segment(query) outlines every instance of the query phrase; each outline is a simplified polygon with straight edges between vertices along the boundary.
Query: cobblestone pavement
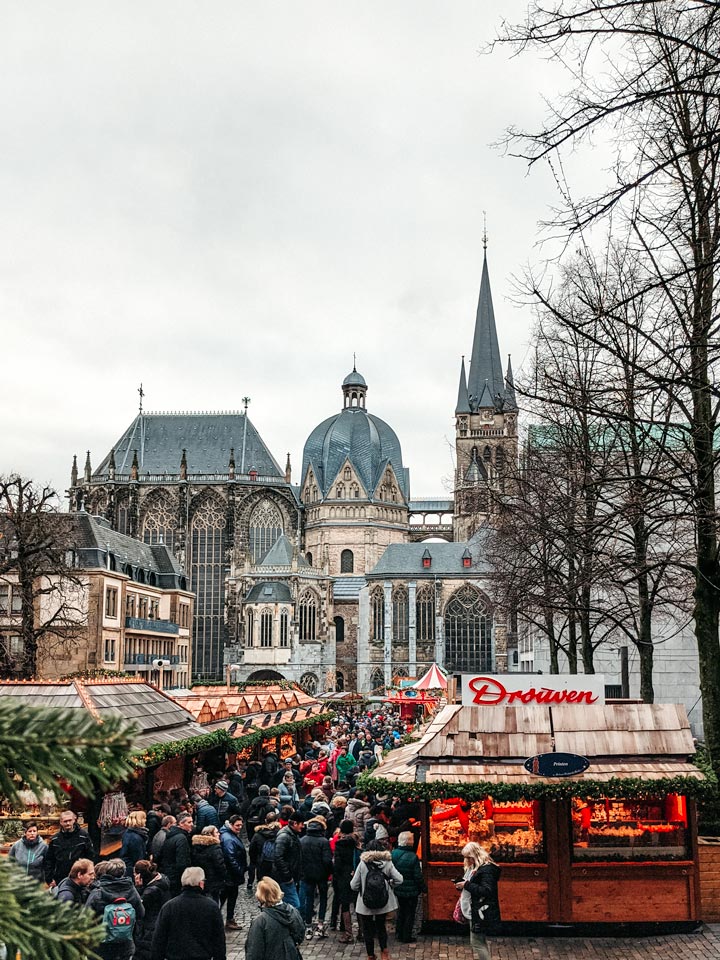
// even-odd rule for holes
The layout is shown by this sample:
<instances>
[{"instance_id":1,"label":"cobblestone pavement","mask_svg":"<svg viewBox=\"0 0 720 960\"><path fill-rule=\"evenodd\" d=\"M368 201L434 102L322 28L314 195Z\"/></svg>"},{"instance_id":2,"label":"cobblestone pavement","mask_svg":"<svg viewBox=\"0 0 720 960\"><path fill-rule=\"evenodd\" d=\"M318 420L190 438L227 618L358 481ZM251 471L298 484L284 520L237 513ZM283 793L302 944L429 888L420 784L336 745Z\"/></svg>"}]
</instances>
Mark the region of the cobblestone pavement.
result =
<instances>
[{"instance_id":1,"label":"cobblestone pavement","mask_svg":"<svg viewBox=\"0 0 720 960\"><path fill-rule=\"evenodd\" d=\"M696 933L634 938L609 938L508 937L491 939L492 960L602 960L720 960L720 925L706 925ZM391 960L473 960L468 937L436 934L419 935L416 944L397 944L391 932L389 946ZM365 960L366 955L363 944L342 945L338 940L339 934L329 931L327 939L307 941L300 945L303 960ZM244 944L249 924L258 911L254 896L248 896L242 888L236 910L236 919L242 923L242 930L227 933L228 960L244 960Z\"/></svg>"}]
</instances>

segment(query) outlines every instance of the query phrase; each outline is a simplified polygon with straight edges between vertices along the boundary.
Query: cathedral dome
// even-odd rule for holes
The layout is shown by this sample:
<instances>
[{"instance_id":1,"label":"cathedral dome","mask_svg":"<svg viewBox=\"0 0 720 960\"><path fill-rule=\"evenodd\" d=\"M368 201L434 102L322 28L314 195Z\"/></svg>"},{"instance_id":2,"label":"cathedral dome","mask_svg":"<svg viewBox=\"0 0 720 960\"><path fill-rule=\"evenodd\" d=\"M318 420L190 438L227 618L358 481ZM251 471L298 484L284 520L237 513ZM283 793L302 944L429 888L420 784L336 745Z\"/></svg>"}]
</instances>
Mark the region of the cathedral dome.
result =
<instances>
[{"instance_id":1,"label":"cathedral dome","mask_svg":"<svg viewBox=\"0 0 720 960\"><path fill-rule=\"evenodd\" d=\"M392 466L405 499L409 499L409 472L403 465L401 447L397 435L388 424L365 409L366 380L355 369L343 382L344 408L337 414L325 420L314 429L306 441L303 454L302 476L304 480L311 465L324 498L346 462L350 462L366 490L368 498L373 498L375 490L388 464Z\"/></svg>"}]
</instances>

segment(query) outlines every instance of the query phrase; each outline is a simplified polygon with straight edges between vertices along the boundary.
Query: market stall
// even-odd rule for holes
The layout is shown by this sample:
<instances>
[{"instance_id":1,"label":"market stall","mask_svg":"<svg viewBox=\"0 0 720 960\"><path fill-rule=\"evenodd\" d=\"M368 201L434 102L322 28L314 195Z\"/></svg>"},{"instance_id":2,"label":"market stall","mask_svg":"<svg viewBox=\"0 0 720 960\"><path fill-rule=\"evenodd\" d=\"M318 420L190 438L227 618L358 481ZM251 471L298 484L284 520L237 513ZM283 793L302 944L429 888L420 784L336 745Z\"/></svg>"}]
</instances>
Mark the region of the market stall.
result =
<instances>
[{"instance_id":1,"label":"market stall","mask_svg":"<svg viewBox=\"0 0 720 960\"><path fill-rule=\"evenodd\" d=\"M695 801L707 789L702 772L689 761L695 751L684 707L672 705L562 705L556 706L446 706L431 721L420 740L390 753L366 783L377 792L425 800L420 849L428 887L424 907L425 921L449 921L458 895L451 881L462 873L462 847L471 840L481 844L501 866L500 898L503 920L512 923L573 923L694 922L700 917ZM583 771L570 776L542 776L540 758L549 754L585 760Z\"/></svg>"}]
</instances>

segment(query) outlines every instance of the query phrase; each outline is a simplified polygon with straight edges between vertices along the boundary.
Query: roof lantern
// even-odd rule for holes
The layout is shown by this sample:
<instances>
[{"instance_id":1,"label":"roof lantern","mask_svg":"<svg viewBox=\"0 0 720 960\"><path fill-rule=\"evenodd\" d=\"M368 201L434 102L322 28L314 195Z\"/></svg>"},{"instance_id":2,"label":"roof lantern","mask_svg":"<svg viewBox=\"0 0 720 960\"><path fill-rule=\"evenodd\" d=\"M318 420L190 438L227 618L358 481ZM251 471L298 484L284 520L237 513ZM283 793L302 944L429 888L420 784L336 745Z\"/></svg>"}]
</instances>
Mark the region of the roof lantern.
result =
<instances>
[{"instance_id":1,"label":"roof lantern","mask_svg":"<svg viewBox=\"0 0 720 960\"><path fill-rule=\"evenodd\" d=\"M426 548L422 555L422 565L424 569L430 569L432 561L432 556L429 550Z\"/></svg>"},{"instance_id":2,"label":"roof lantern","mask_svg":"<svg viewBox=\"0 0 720 960\"><path fill-rule=\"evenodd\" d=\"M462 562L463 568L470 568L472 565L472 556L469 550L466 548L462 555Z\"/></svg>"},{"instance_id":3,"label":"roof lantern","mask_svg":"<svg viewBox=\"0 0 720 960\"><path fill-rule=\"evenodd\" d=\"M344 400L343 409L352 408L357 408L364 409L365 405L367 390L367 384L364 378L356 369L355 363L353 369L343 380L342 388Z\"/></svg>"}]
</instances>

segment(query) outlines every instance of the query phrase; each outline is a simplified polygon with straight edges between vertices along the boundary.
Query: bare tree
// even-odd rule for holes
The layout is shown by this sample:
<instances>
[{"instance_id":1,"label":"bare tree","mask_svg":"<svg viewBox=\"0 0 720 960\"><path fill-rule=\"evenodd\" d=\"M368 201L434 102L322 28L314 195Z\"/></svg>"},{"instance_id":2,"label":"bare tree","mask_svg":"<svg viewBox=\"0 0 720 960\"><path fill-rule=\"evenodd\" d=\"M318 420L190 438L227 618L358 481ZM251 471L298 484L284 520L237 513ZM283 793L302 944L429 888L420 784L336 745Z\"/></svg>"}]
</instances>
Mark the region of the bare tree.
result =
<instances>
[{"instance_id":1,"label":"bare tree","mask_svg":"<svg viewBox=\"0 0 720 960\"><path fill-rule=\"evenodd\" d=\"M10 622L17 616L17 625L12 626L12 635L20 638L20 650L10 651L8 644L9 632L4 634L0 646L0 663L6 672L14 672L27 679L37 674L39 654L47 657L75 642L86 621L82 583L74 566L69 534L69 516L58 512L58 497L53 489L16 475L0 477L0 585L5 587L5 597L11 597Z\"/></svg>"}]
</instances>

